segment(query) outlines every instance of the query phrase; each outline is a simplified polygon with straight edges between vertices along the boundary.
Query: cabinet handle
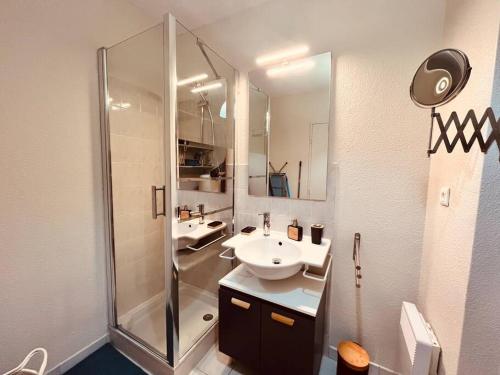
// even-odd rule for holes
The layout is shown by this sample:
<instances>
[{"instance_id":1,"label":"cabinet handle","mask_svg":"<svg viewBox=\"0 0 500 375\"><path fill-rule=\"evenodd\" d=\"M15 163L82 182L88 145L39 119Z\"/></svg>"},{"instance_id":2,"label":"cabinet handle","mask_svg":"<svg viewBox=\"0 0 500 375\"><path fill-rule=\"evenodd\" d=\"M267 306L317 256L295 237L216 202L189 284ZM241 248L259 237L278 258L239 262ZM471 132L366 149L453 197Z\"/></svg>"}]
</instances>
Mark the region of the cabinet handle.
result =
<instances>
[{"instance_id":1,"label":"cabinet handle","mask_svg":"<svg viewBox=\"0 0 500 375\"><path fill-rule=\"evenodd\" d=\"M294 325L294 319L290 318L274 312L271 313L271 318L276 321L283 324L287 325L291 327Z\"/></svg>"},{"instance_id":2,"label":"cabinet handle","mask_svg":"<svg viewBox=\"0 0 500 375\"><path fill-rule=\"evenodd\" d=\"M247 302L243 301L233 297L232 299L231 297L231 303L246 310L247 310L250 308L251 304Z\"/></svg>"}]
</instances>

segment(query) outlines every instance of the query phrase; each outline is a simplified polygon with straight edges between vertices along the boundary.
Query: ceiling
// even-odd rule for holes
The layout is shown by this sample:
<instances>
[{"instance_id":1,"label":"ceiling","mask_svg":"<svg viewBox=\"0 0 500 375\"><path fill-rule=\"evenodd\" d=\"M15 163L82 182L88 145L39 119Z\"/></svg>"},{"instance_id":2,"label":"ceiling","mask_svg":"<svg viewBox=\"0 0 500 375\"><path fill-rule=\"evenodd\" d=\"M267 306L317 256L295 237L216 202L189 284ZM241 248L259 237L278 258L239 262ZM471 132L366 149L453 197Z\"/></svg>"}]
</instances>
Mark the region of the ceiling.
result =
<instances>
[{"instance_id":1,"label":"ceiling","mask_svg":"<svg viewBox=\"0 0 500 375\"><path fill-rule=\"evenodd\" d=\"M442 22L440 8L442 1L432 0L411 1L377 0L364 1L360 0L345 1L341 0L146 0L128 0L159 21L163 14L170 12L183 24L197 35L241 72L255 70L255 57L278 50L304 44L310 46L310 55L331 51L335 58L343 54L365 52L371 50L382 51L386 49L412 50L412 45L418 44L420 40L427 41L439 34Z\"/></svg>"},{"instance_id":2,"label":"ceiling","mask_svg":"<svg viewBox=\"0 0 500 375\"><path fill-rule=\"evenodd\" d=\"M413 53L413 45L418 45L422 41L426 42L440 33L442 20L435 0L404 1L380 0L362 1L324 0L128 0L153 18L153 22L159 21L165 13L170 12L184 25L204 41L226 61L242 73L252 72L253 81L270 95L281 95L285 92L310 90L306 86L326 82L323 73L330 73L335 76L335 61L343 55L362 55L372 51L382 55L387 51L398 51L402 54ZM253 73L258 68L255 62L256 57L298 45L310 46L309 57L331 51L333 63L330 69L318 71L314 79L301 79L297 76L287 82L280 80L265 82L257 78L259 73ZM183 44L179 38L179 56L197 56L192 58L184 57L178 69L179 77L185 77L202 72L211 73L194 42L190 42L193 55L181 48ZM141 70L134 61L149 54L135 47L136 57L129 56L131 68L136 72ZM210 52L211 57L219 70L225 68L224 61ZM148 86L154 87L154 74L150 74ZM149 65L143 67L147 74L155 68Z\"/></svg>"},{"instance_id":3,"label":"ceiling","mask_svg":"<svg viewBox=\"0 0 500 375\"><path fill-rule=\"evenodd\" d=\"M167 12L174 14L177 19L188 28L192 30L202 26L211 24L240 12L267 2L271 0L128 0L141 9L147 14L154 18L159 19Z\"/></svg>"}]
</instances>

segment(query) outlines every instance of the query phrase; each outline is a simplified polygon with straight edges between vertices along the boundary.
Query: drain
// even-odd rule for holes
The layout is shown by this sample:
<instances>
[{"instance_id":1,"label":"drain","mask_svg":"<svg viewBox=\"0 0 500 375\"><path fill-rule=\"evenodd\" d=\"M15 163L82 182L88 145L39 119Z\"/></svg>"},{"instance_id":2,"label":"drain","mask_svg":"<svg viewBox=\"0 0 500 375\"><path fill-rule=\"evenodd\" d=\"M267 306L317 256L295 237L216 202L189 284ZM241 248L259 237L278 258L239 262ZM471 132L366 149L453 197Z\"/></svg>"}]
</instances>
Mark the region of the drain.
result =
<instances>
[{"instance_id":1,"label":"drain","mask_svg":"<svg viewBox=\"0 0 500 375\"><path fill-rule=\"evenodd\" d=\"M203 315L203 320L205 321L209 321L213 319L213 315L211 314L207 314Z\"/></svg>"},{"instance_id":2,"label":"drain","mask_svg":"<svg viewBox=\"0 0 500 375\"><path fill-rule=\"evenodd\" d=\"M276 264L281 264L282 260L279 258L273 258L272 261L272 263L278 265Z\"/></svg>"}]
</instances>

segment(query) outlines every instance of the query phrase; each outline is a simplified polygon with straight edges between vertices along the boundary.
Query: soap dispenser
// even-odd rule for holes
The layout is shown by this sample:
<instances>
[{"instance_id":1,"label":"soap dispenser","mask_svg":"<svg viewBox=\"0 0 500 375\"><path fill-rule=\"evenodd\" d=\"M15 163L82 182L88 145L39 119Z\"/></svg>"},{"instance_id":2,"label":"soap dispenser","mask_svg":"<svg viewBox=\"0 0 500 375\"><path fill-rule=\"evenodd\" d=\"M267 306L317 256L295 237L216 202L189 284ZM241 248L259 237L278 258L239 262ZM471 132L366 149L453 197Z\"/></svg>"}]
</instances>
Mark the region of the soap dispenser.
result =
<instances>
[{"instance_id":1,"label":"soap dispenser","mask_svg":"<svg viewBox=\"0 0 500 375\"><path fill-rule=\"evenodd\" d=\"M288 232L287 230L288 238L289 238L296 241L302 241L303 233L303 227L298 225L298 220L294 218L292 224L288 226Z\"/></svg>"}]
</instances>

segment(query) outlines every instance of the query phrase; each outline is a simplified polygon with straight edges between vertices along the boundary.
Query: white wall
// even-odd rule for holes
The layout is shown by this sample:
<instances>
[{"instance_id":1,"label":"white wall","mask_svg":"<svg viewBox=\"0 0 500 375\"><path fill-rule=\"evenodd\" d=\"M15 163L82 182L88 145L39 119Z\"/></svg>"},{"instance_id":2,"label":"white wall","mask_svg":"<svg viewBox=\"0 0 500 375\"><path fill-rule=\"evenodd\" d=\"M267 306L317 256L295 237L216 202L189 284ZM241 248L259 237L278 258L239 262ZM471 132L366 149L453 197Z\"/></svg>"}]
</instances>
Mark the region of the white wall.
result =
<instances>
[{"instance_id":1,"label":"white wall","mask_svg":"<svg viewBox=\"0 0 500 375\"><path fill-rule=\"evenodd\" d=\"M303 7L304 2L276 0L208 27L195 30L240 70L251 69L255 57L260 53L294 43L308 43L313 54L333 50L330 142L327 199L324 203L248 196L247 166L248 138L248 104L247 83L243 73L240 84L236 126L238 143L236 204L237 228L247 225L263 225L256 213L271 210L272 229L284 230L295 215L308 233L311 222L326 223L326 236L333 239L334 266L332 274L329 319L329 345L336 346L340 340L353 339L361 341L374 361L390 368L395 368L400 306L403 300L417 301L429 162L425 154L430 114L414 106L408 96L408 88L415 70L423 59L436 49L441 38L444 2L401 2L388 4L376 1L365 4L361 13L359 6L335 1L314 1ZM353 236L358 230L362 235L361 251L363 271L363 285L358 295L354 286L352 255Z\"/></svg>"},{"instance_id":2,"label":"white wall","mask_svg":"<svg viewBox=\"0 0 500 375\"><path fill-rule=\"evenodd\" d=\"M429 182L419 301L424 313L434 328L443 349L440 374L492 374L498 372L500 360L498 352L500 332L498 321L500 279L498 275L499 212L500 202L499 195L500 177L498 165L498 152L494 144L486 158L476 145L469 154L462 153L459 146L450 156L444 148L432 157ZM497 76L496 91L492 87L498 40L498 29L500 18L500 3L496 0L447 0L444 46L462 49L469 57L472 67L471 77L464 91L451 103L438 110L446 117L454 109L462 119L469 109L474 109L479 117L492 102L499 117L498 99L499 85ZM440 187L451 187L451 201L449 209L438 205ZM492 92L497 94L492 101Z\"/></svg>"},{"instance_id":3,"label":"white wall","mask_svg":"<svg viewBox=\"0 0 500 375\"><path fill-rule=\"evenodd\" d=\"M128 3L116 0L62 1L34 1L2 0L0 4L0 208L0 349L0 373L17 365L32 347L43 346L49 350L49 369L106 333L107 315L99 120L99 110L96 51L100 46L113 44L151 25L150 20Z\"/></svg>"}]
</instances>

